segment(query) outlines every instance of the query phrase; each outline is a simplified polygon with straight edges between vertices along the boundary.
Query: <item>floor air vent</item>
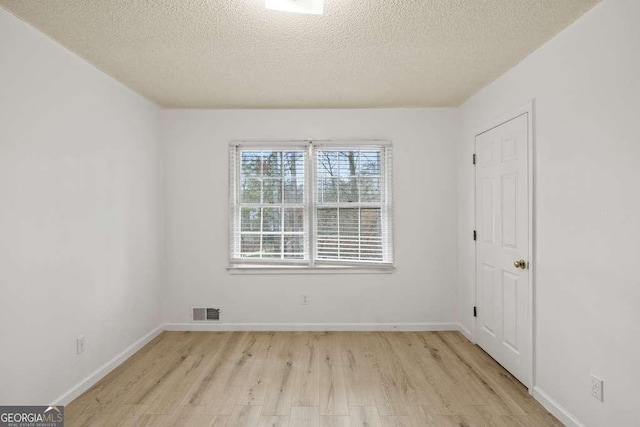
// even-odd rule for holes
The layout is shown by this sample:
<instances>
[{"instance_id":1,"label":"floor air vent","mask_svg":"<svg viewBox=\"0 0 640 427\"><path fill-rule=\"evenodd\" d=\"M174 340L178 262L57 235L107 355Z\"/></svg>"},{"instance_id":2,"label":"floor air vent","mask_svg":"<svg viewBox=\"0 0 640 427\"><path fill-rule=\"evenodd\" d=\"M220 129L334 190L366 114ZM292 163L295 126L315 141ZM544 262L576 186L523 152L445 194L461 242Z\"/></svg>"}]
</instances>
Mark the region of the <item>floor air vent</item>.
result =
<instances>
[{"instance_id":1,"label":"floor air vent","mask_svg":"<svg viewBox=\"0 0 640 427\"><path fill-rule=\"evenodd\" d=\"M220 308L208 307L192 307L192 322L216 322L220 321Z\"/></svg>"}]
</instances>

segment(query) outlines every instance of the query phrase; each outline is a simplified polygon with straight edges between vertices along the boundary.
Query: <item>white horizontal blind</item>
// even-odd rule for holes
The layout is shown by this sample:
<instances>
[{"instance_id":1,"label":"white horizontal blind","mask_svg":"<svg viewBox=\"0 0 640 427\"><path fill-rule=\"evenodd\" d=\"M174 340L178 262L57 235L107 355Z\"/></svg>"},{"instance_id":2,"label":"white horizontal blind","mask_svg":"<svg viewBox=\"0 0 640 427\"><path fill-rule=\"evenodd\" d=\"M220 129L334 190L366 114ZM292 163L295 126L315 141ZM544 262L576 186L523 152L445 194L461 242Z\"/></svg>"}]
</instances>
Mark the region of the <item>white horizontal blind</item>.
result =
<instances>
[{"instance_id":1,"label":"white horizontal blind","mask_svg":"<svg viewBox=\"0 0 640 427\"><path fill-rule=\"evenodd\" d=\"M230 257L232 263L271 263L275 264L309 262L308 186L307 181L308 146L293 146L282 148L235 145L230 147Z\"/></svg>"},{"instance_id":2,"label":"white horizontal blind","mask_svg":"<svg viewBox=\"0 0 640 427\"><path fill-rule=\"evenodd\" d=\"M340 146L331 146L316 148L314 152L315 179L314 212L315 223L314 230L314 260L318 263L358 263L391 264L393 259L392 236L392 199L391 194L392 160L391 147L387 145L375 146L361 146L355 145L350 147Z\"/></svg>"}]
</instances>

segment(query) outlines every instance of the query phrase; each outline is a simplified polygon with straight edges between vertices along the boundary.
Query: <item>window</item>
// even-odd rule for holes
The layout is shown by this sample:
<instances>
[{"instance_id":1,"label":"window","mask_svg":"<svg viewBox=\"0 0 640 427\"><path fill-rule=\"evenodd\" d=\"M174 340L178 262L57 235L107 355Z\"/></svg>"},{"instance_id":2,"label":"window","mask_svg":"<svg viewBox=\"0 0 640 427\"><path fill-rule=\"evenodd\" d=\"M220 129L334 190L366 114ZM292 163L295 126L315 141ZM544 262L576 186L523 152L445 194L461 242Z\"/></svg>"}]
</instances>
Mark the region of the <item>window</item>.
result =
<instances>
[{"instance_id":1,"label":"window","mask_svg":"<svg viewBox=\"0 0 640 427\"><path fill-rule=\"evenodd\" d=\"M232 144L230 151L230 264L321 266L391 266L392 259L391 146L387 143L355 143L306 142L295 144Z\"/></svg>"}]
</instances>

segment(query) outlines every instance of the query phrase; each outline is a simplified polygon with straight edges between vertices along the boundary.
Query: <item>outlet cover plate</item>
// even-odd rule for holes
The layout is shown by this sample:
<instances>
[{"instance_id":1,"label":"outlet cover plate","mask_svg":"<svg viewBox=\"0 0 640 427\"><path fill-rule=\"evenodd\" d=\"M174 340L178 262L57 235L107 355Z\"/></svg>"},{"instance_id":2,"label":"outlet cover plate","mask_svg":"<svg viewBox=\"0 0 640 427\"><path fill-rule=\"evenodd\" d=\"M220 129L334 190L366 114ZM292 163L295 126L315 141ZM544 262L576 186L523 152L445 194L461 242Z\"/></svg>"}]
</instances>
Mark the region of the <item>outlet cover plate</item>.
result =
<instances>
[{"instance_id":1,"label":"outlet cover plate","mask_svg":"<svg viewBox=\"0 0 640 427\"><path fill-rule=\"evenodd\" d=\"M603 401L603 380L599 378L594 375L591 375L591 394L592 396L600 401Z\"/></svg>"},{"instance_id":2,"label":"outlet cover plate","mask_svg":"<svg viewBox=\"0 0 640 427\"><path fill-rule=\"evenodd\" d=\"M77 338L77 354L80 354L84 352L85 348L86 340L85 342L85 337L86 336L82 335Z\"/></svg>"}]
</instances>

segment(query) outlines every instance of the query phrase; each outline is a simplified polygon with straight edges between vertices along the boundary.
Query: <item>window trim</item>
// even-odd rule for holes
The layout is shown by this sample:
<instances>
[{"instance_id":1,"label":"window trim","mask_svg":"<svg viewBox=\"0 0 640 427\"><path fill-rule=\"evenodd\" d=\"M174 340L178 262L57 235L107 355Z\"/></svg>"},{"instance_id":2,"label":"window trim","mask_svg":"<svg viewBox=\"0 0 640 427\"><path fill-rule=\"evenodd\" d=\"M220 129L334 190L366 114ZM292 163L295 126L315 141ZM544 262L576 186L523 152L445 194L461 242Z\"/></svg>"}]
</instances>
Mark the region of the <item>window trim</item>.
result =
<instances>
[{"instance_id":1,"label":"window trim","mask_svg":"<svg viewBox=\"0 0 640 427\"><path fill-rule=\"evenodd\" d=\"M388 210L386 217L390 235L387 248L392 262L342 261L316 259L317 248L314 243L316 234L315 213L316 204L314 199L317 182L315 158L314 154L316 149L328 148L361 150L387 148L392 149L393 145L389 139L371 139L349 139L327 140L310 139L274 140L265 139L253 140L232 140L228 147L230 155L228 165L229 170L228 195L228 222L229 230L227 271L232 274L388 274L395 271L395 227L393 217L393 180L392 176L393 166L385 165L383 170L386 193L390 201L386 201ZM308 259L279 260L275 259L240 259L232 257L236 243L235 238L241 234L233 232L237 220L236 215L241 169L238 165L237 155L239 149L272 150L287 150L302 149L306 150L305 157L309 164L305 166L304 182L306 193L304 212L308 223L305 230L307 242ZM232 168L231 155L237 156L234 161Z\"/></svg>"}]
</instances>

